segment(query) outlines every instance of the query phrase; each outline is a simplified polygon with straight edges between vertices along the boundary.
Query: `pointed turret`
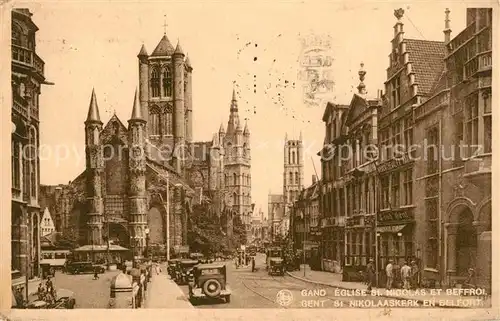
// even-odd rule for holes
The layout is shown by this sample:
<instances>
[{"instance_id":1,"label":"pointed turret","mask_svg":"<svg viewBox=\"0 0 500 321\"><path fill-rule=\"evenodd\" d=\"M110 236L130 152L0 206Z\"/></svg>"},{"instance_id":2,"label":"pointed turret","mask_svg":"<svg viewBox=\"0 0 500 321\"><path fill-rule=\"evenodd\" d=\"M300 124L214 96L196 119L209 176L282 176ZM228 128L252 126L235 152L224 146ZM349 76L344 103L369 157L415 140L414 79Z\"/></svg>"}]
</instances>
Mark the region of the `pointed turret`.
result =
<instances>
[{"instance_id":1,"label":"pointed turret","mask_svg":"<svg viewBox=\"0 0 500 321\"><path fill-rule=\"evenodd\" d=\"M221 134L225 133L224 127L222 121L219 129L219 133L223 133Z\"/></svg>"},{"instance_id":2,"label":"pointed turret","mask_svg":"<svg viewBox=\"0 0 500 321\"><path fill-rule=\"evenodd\" d=\"M137 89L136 88L135 92L133 108L130 121L135 120L144 120L142 116L141 107L139 100L138 93Z\"/></svg>"},{"instance_id":3,"label":"pointed turret","mask_svg":"<svg viewBox=\"0 0 500 321\"><path fill-rule=\"evenodd\" d=\"M86 121L86 123L91 122L93 122L102 123L100 119L99 111L98 107L97 100L94 88L93 88L91 96L91 99L89 107L88 114Z\"/></svg>"},{"instance_id":4,"label":"pointed turret","mask_svg":"<svg viewBox=\"0 0 500 321\"><path fill-rule=\"evenodd\" d=\"M249 136L250 134L250 132L248 127L248 123L246 120L244 130L243 132L245 136Z\"/></svg>"},{"instance_id":5,"label":"pointed turret","mask_svg":"<svg viewBox=\"0 0 500 321\"><path fill-rule=\"evenodd\" d=\"M192 66L190 61L189 56L187 53L186 55L185 63L186 67L187 67L191 69L192 69Z\"/></svg>"},{"instance_id":6,"label":"pointed turret","mask_svg":"<svg viewBox=\"0 0 500 321\"><path fill-rule=\"evenodd\" d=\"M148 55L146 48L144 44L143 43L139 53L137 57L140 58L149 56Z\"/></svg>"},{"instance_id":7,"label":"pointed turret","mask_svg":"<svg viewBox=\"0 0 500 321\"><path fill-rule=\"evenodd\" d=\"M175 49L174 54L175 55L180 55L184 56L184 53L180 44L180 42L179 40Z\"/></svg>"},{"instance_id":8,"label":"pointed turret","mask_svg":"<svg viewBox=\"0 0 500 321\"><path fill-rule=\"evenodd\" d=\"M232 97L232 101L235 102L237 101L236 95L234 87L233 86Z\"/></svg>"},{"instance_id":9,"label":"pointed turret","mask_svg":"<svg viewBox=\"0 0 500 321\"><path fill-rule=\"evenodd\" d=\"M151 55L151 56L155 57L162 56L170 56L173 54L175 50L166 35L164 35Z\"/></svg>"},{"instance_id":10,"label":"pointed turret","mask_svg":"<svg viewBox=\"0 0 500 321\"><path fill-rule=\"evenodd\" d=\"M236 132L240 133L244 131L242 130L240 122L238 120L236 128Z\"/></svg>"},{"instance_id":11,"label":"pointed turret","mask_svg":"<svg viewBox=\"0 0 500 321\"><path fill-rule=\"evenodd\" d=\"M230 114L226 133L229 137L231 135L236 131L242 131L240 124L238 112L238 107L237 103L235 90L233 86L233 88L232 97L230 106Z\"/></svg>"}]
</instances>

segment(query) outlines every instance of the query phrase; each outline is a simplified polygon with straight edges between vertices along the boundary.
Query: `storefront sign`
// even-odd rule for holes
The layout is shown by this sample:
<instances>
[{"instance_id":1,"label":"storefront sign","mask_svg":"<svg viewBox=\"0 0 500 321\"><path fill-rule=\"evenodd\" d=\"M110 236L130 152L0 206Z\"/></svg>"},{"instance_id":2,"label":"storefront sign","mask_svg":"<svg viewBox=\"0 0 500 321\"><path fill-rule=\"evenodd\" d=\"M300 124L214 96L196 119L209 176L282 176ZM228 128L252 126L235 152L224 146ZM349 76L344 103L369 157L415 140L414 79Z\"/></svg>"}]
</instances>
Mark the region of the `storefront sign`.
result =
<instances>
[{"instance_id":1,"label":"storefront sign","mask_svg":"<svg viewBox=\"0 0 500 321\"><path fill-rule=\"evenodd\" d=\"M410 162L411 161L407 154L406 153L400 156L389 160L383 163L378 166L378 172L383 173L381 172L386 172L394 169Z\"/></svg>"},{"instance_id":2,"label":"storefront sign","mask_svg":"<svg viewBox=\"0 0 500 321\"><path fill-rule=\"evenodd\" d=\"M414 220L414 216L413 212L409 211L401 210L394 210L396 211L379 212L378 215L378 223L395 222L412 221Z\"/></svg>"}]
</instances>

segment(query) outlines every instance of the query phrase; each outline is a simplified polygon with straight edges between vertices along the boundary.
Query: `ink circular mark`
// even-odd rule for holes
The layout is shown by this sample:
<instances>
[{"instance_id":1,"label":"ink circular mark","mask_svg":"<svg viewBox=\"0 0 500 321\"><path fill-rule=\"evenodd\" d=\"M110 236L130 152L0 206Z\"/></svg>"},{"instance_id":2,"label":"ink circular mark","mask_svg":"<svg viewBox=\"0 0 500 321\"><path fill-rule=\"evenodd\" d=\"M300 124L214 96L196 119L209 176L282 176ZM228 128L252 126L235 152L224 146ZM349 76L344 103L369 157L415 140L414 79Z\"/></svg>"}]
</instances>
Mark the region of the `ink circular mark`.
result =
<instances>
[{"instance_id":1,"label":"ink circular mark","mask_svg":"<svg viewBox=\"0 0 500 321\"><path fill-rule=\"evenodd\" d=\"M257 61L257 57L254 57L254 61Z\"/></svg>"}]
</instances>

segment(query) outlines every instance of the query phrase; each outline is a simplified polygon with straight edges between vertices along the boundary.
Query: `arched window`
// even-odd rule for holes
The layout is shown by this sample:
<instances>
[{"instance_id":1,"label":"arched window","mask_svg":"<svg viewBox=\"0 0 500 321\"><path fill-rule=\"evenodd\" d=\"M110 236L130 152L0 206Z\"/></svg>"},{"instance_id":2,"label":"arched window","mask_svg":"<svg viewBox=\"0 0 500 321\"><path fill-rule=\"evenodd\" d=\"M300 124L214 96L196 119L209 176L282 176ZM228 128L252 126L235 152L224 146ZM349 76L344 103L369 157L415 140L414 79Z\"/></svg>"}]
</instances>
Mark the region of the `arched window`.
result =
<instances>
[{"instance_id":1,"label":"arched window","mask_svg":"<svg viewBox=\"0 0 500 321\"><path fill-rule=\"evenodd\" d=\"M292 199L292 191L288 191L288 201L290 202Z\"/></svg>"},{"instance_id":2,"label":"arched window","mask_svg":"<svg viewBox=\"0 0 500 321\"><path fill-rule=\"evenodd\" d=\"M173 119L172 110L169 105L169 107L167 107L164 114L162 114L162 127L161 125L163 135L172 135L173 133Z\"/></svg>"},{"instance_id":3,"label":"arched window","mask_svg":"<svg viewBox=\"0 0 500 321\"><path fill-rule=\"evenodd\" d=\"M236 187L237 183L237 177L236 173L233 173L233 185L235 185Z\"/></svg>"},{"instance_id":4,"label":"arched window","mask_svg":"<svg viewBox=\"0 0 500 321\"><path fill-rule=\"evenodd\" d=\"M295 151L292 151L292 164L295 164L296 162L296 156Z\"/></svg>"},{"instance_id":5,"label":"arched window","mask_svg":"<svg viewBox=\"0 0 500 321\"><path fill-rule=\"evenodd\" d=\"M152 97L159 97L160 95L160 76L159 71L155 68L154 68L151 73L151 89Z\"/></svg>"},{"instance_id":6,"label":"arched window","mask_svg":"<svg viewBox=\"0 0 500 321\"><path fill-rule=\"evenodd\" d=\"M228 186L229 184L228 175L226 174L224 174L224 182L225 186Z\"/></svg>"},{"instance_id":7,"label":"arched window","mask_svg":"<svg viewBox=\"0 0 500 321\"><path fill-rule=\"evenodd\" d=\"M297 171L295 174L295 184L299 184L299 174Z\"/></svg>"},{"instance_id":8,"label":"arched window","mask_svg":"<svg viewBox=\"0 0 500 321\"><path fill-rule=\"evenodd\" d=\"M235 191L233 194L233 205L236 205L237 203L237 195Z\"/></svg>"},{"instance_id":9,"label":"arched window","mask_svg":"<svg viewBox=\"0 0 500 321\"><path fill-rule=\"evenodd\" d=\"M30 138L29 136L30 149L29 147L30 153L29 157L30 161L30 189L31 197L36 198L37 196L37 189L38 191L37 184L37 133L35 128L31 126L30 131Z\"/></svg>"},{"instance_id":10,"label":"arched window","mask_svg":"<svg viewBox=\"0 0 500 321\"><path fill-rule=\"evenodd\" d=\"M170 97L172 96L172 73L170 67L168 67L168 66L164 68L163 73L163 96Z\"/></svg>"},{"instance_id":11,"label":"arched window","mask_svg":"<svg viewBox=\"0 0 500 321\"><path fill-rule=\"evenodd\" d=\"M150 109L149 118L149 131L150 135L160 135L160 111L155 105L154 107Z\"/></svg>"},{"instance_id":12,"label":"arched window","mask_svg":"<svg viewBox=\"0 0 500 321\"><path fill-rule=\"evenodd\" d=\"M289 184L293 184L293 173L291 172L289 172Z\"/></svg>"}]
</instances>

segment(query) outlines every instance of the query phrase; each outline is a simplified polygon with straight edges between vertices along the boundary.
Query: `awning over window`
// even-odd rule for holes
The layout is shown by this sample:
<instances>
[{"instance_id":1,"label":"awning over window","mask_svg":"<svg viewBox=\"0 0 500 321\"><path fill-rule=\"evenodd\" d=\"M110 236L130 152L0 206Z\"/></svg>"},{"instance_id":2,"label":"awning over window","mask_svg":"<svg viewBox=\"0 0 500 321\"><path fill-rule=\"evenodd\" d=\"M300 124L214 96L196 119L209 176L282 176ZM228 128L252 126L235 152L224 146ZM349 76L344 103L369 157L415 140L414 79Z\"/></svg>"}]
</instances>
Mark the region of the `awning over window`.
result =
<instances>
[{"instance_id":1,"label":"awning over window","mask_svg":"<svg viewBox=\"0 0 500 321\"><path fill-rule=\"evenodd\" d=\"M397 233L402 231L407 225L405 224L401 225L383 226L378 226L375 230L379 233Z\"/></svg>"}]
</instances>

